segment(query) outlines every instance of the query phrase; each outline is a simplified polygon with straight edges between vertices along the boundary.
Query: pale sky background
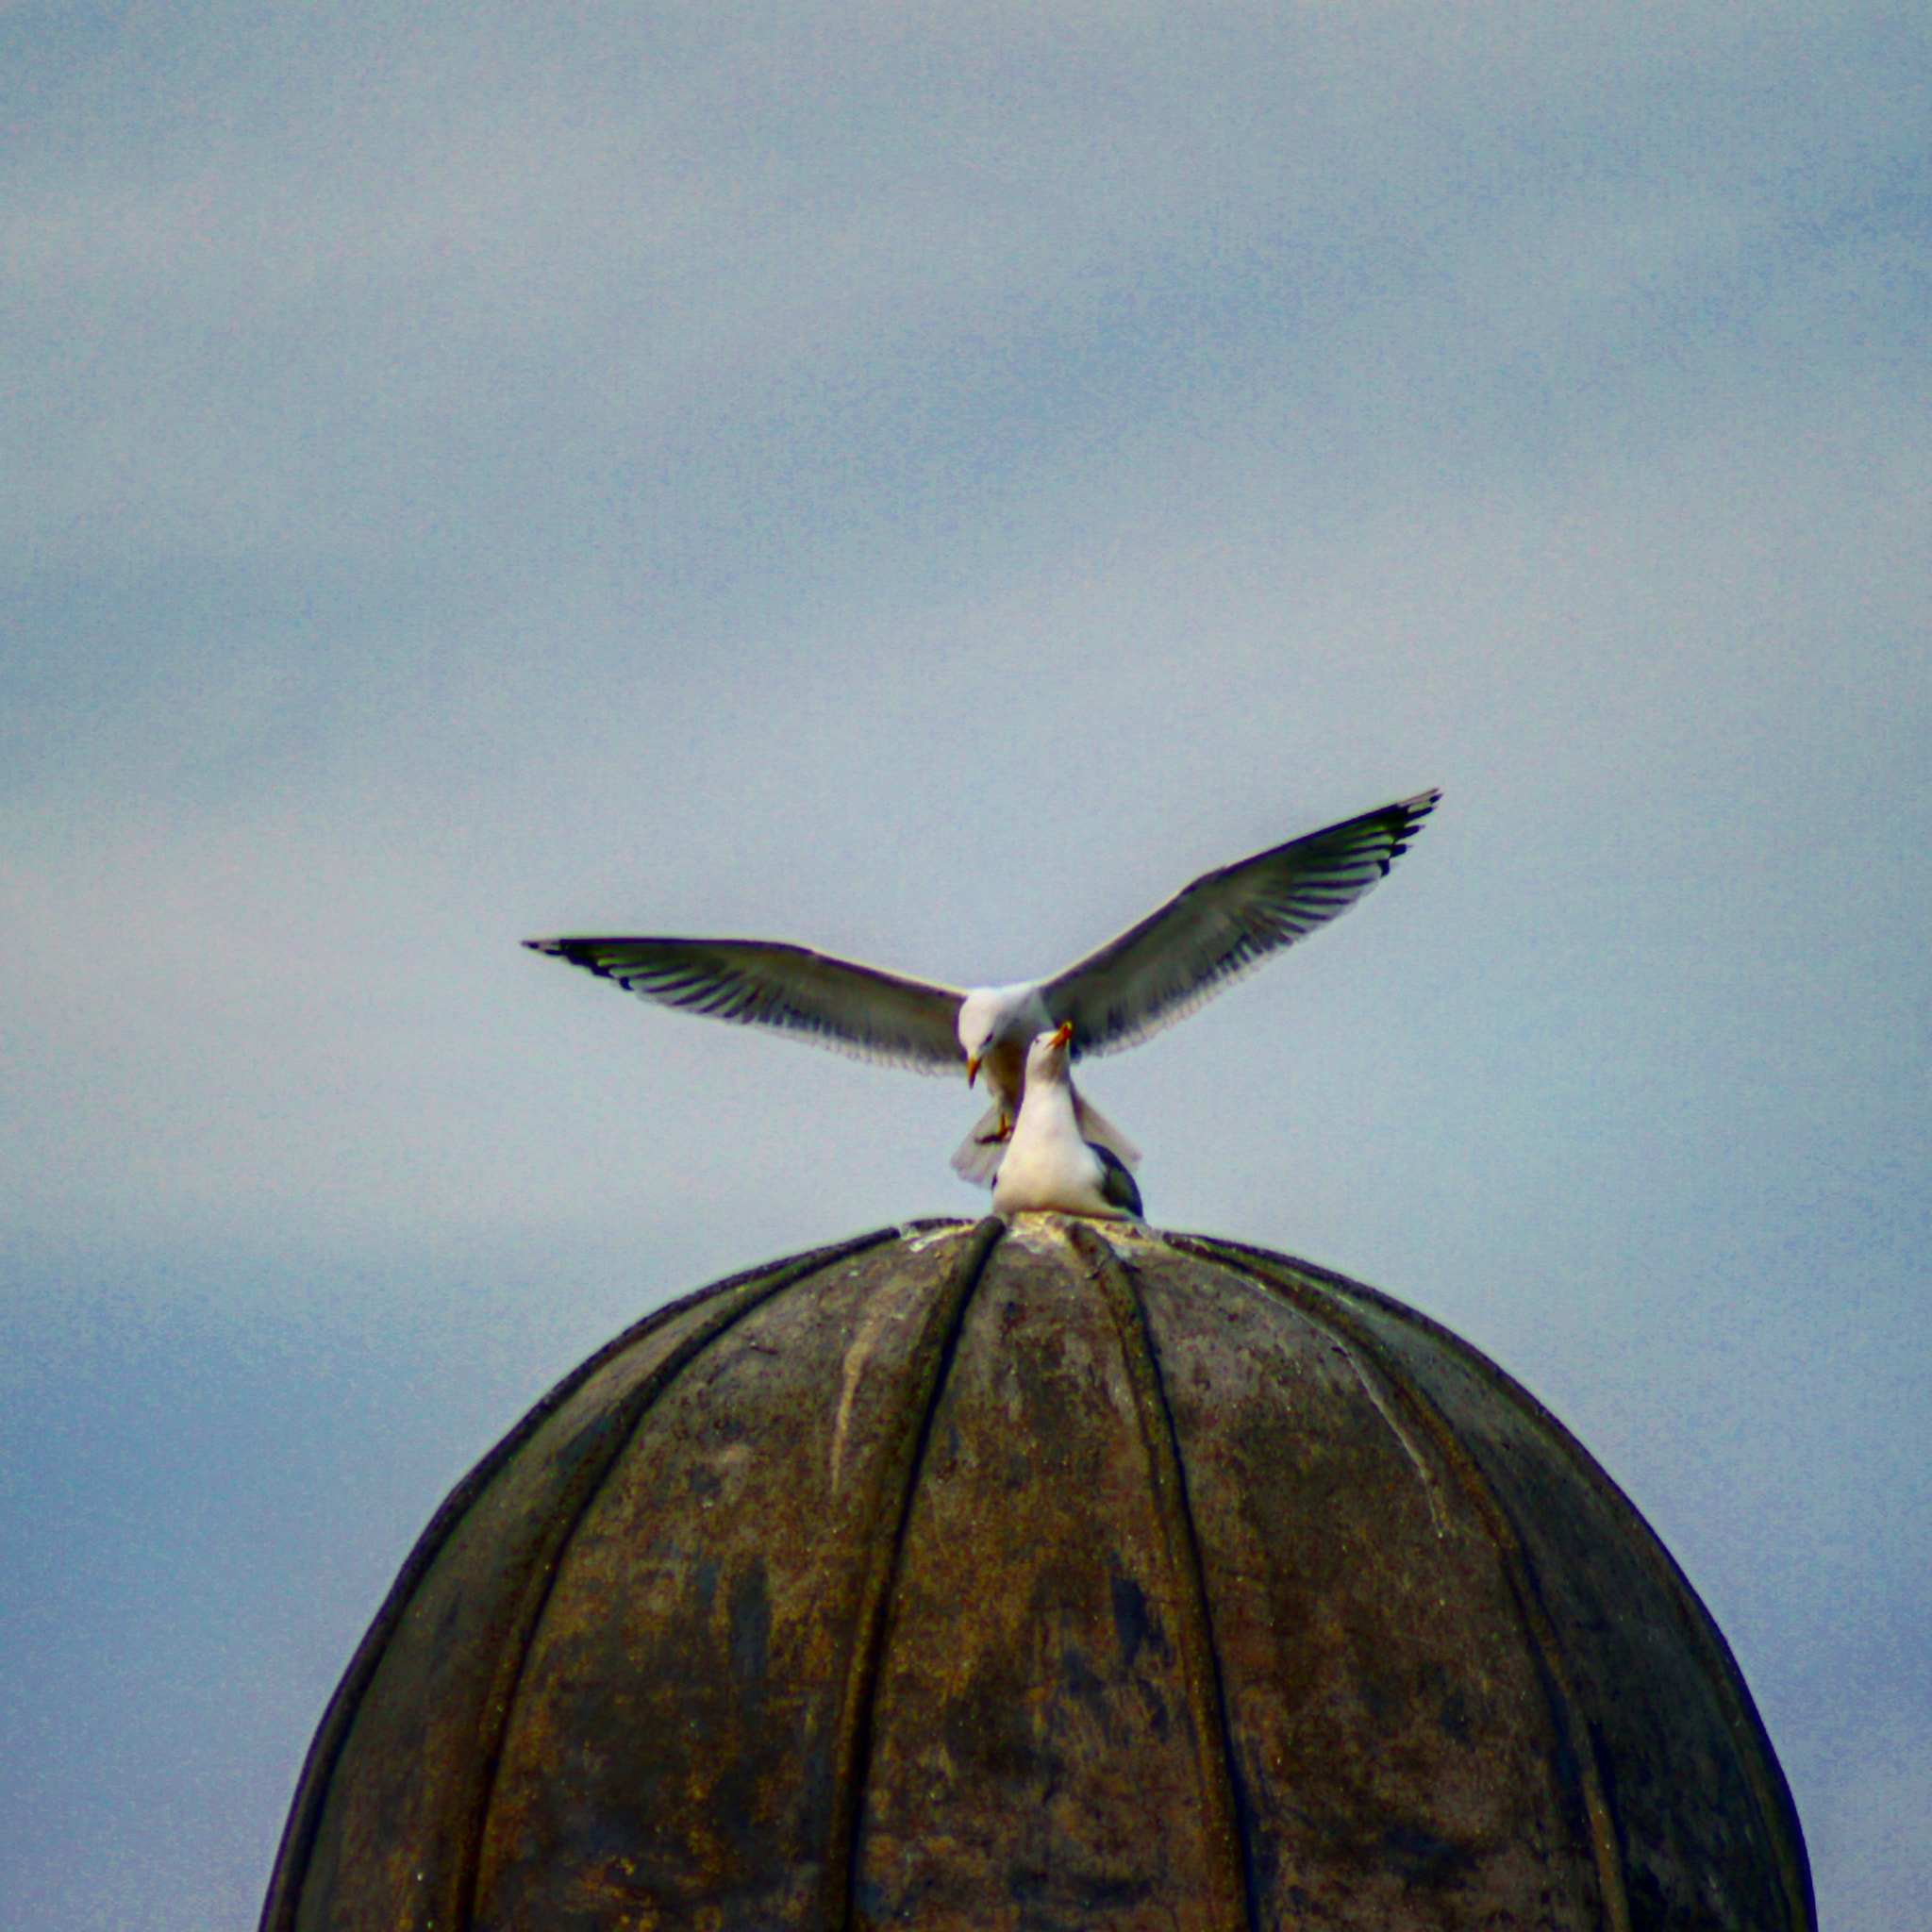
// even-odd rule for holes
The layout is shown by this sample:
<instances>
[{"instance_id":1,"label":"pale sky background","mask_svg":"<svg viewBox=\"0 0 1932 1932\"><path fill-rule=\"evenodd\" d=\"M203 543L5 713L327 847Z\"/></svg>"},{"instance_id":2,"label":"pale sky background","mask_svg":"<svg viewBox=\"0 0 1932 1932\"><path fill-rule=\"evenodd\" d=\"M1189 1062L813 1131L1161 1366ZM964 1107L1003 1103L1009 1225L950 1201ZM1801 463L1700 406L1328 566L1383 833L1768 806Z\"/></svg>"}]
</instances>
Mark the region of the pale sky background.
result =
<instances>
[{"instance_id":1,"label":"pale sky background","mask_svg":"<svg viewBox=\"0 0 1932 1932\"><path fill-rule=\"evenodd\" d=\"M408 1547L447 1488L552 1380L644 1307L739 1266L912 1215L979 1210L945 1161L977 1108L965 1091L650 1008L516 945L526 935L624 929L782 936L958 982L1053 970L1208 867L1437 782L1446 804L1362 908L1088 1086L1141 1146L1151 1218L1300 1253L1407 1298L1485 1347L1572 1424L1665 1537L1736 1649L1798 1797L1829 1932L1921 1925L1932 1884L1932 1354L1927 1339L1928 591L1932 589L1932 12L1913 5L1146 4L236 6L0 7L0 1917L13 1932L225 1932L252 1925L300 1759L332 1686Z\"/></svg>"}]
</instances>

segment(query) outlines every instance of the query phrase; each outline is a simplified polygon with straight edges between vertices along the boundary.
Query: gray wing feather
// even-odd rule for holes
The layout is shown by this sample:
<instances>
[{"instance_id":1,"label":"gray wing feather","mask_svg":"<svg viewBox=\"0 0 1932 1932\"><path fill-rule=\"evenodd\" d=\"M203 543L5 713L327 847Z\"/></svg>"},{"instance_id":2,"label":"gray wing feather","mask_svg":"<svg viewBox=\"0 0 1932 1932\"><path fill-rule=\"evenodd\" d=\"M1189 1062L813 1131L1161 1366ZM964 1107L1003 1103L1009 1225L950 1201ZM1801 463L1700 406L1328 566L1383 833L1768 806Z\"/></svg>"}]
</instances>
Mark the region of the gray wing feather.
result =
<instances>
[{"instance_id":1,"label":"gray wing feather","mask_svg":"<svg viewBox=\"0 0 1932 1932\"><path fill-rule=\"evenodd\" d=\"M962 992L782 943L752 941L626 937L534 940L523 942L535 951L571 962L658 1003L740 1024L763 1025L792 1032L834 1050L930 1073L956 1072L964 1061L956 1028Z\"/></svg>"},{"instance_id":2,"label":"gray wing feather","mask_svg":"<svg viewBox=\"0 0 1932 1932\"><path fill-rule=\"evenodd\" d=\"M1156 912L1042 986L1041 992L1055 1021L1073 1021L1074 1054L1105 1054L1134 1044L1189 1013L1283 948L1346 910L1383 877L1441 796L1433 789L1201 876Z\"/></svg>"}]
</instances>

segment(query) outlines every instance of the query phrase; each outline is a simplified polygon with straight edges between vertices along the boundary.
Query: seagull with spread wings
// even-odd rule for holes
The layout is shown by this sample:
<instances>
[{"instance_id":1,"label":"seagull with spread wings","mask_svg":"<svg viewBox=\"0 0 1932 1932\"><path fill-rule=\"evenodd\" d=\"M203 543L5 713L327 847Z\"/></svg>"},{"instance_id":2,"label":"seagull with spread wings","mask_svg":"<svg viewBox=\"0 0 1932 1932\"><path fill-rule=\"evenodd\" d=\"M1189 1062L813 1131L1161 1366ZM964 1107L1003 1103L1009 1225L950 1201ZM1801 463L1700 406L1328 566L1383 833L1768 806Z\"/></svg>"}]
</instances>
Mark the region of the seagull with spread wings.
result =
<instances>
[{"instance_id":1,"label":"seagull with spread wings","mask_svg":"<svg viewBox=\"0 0 1932 1932\"><path fill-rule=\"evenodd\" d=\"M958 991L776 941L641 937L544 939L524 942L540 953L563 958L653 1001L736 1023L772 1026L843 1052L931 1073L964 1071L970 1085L983 1073L992 1104L953 1159L967 1180L991 1185L1024 1099L1027 1054L1039 1035L1065 1028L1069 1058L1120 1051L1174 1023L1284 948L1346 910L1385 876L1441 796L1433 789L1206 874L1119 937L1051 978ZM1140 1158L1130 1143L1074 1091L1072 1096L1080 1135L1131 1170Z\"/></svg>"}]
</instances>

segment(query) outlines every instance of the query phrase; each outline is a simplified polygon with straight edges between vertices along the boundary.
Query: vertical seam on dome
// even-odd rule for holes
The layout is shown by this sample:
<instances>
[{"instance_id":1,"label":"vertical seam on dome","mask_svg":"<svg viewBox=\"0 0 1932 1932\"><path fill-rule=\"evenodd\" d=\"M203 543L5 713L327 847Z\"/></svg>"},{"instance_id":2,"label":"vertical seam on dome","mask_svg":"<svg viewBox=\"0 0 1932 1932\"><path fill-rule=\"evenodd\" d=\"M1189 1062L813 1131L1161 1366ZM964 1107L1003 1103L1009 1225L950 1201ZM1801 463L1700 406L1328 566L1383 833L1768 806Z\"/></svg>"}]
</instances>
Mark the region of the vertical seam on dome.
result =
<instances>
[{"instance_id":1,"label":"vertical seam on dome","mask_svg":"<svg viewBox=\"0 0 1932 1932\"><path fill-rule=\"evenodd\" d=\"M1310 1294L1307 1286L1261 1259L1196 1237L1162 1235L1165 1244L1243 1275L1281 1296L1313 1325L1361 1350L1432 1441L1470 1499L1497 1553L1527 1635L1557 1695L1563 1740L1577 1766L1607 1932L1631 1932L1630 1908L1618 1833L1607 1801L1595 1741L1566 1668L1560 1640L1541 1599L1533 1566L1495 1486L1457 1439L1428 1394L1394 1373L1380 1343L1344 1309Z\"/></svg>"},{"instance_id":2,"label":"vertical seam on dome","mask_svg":"<svg viewBox=\"0 0 1932 1932\"><path fill-rule=\"evenodd\" d=\"M1183 1598L1180 1653L1193 1724L1210 1852L1224 1874L1216 1904L1224 1926L1257 1932L1260 1923L1253 1854L1238 1796L1241 1786L1222 1665L1178 1432L1138 1281L1103 1237L1076 1222L1068 1230L1074 1249L1090 1262L1117 1330L1170 1563Z\"/></svg>"},{"instance_id":3,"label":"vertical seam on dome","mask_svg":"<svg viewBox=\"0 0 1932 1932\"><path fill-rule=\"evenodd\" d=\"M1816 1926L1815 1896L1795 1807L1741 1672L1722 1633L1676 1561L1635 1505L1560 1420L1497 1365L1454 1332L1429 1322L1428 1328L1483 1385L1514 1408L1527 1410L1532 1420L1554 1438L1576 1473L1600 1498L1628 1514L1641 1531L1636 1542L1642 1560L1659 1584L1681 1632L1703 1661L1726 1730L1736 1745L1739 1765L1775 1864L1793 1932ZM1337 1276L1334 1289L1344 1294L1361 1293L1360 1286Z\"/></svg>"},{"instance_id":4,"label":"vertical seam on dome","mask_svg":"<svg viewBox=\"0 0 1932 1932\"><path fill-rule=\"evenodd\" d=\"M1815 1894L1795 1803L1743 1675L1721 1630L1674 1557L1629 1497L1559 1418L1485 1354L1453 1330L1379 1291L1315 1264L1294 1258L1292 1268L1320 1286L1410 1323L1442 1345L1486 1388L1553 1438L1579 1477L1615 1511L1626 1513L1639 1528L1638 1550L1662 1588L1679 1626L1714 1675L1713 1690L1777 1868L1791 1932L1816 1932ZM1258 1266L1280 1265L1276 1257L1234 1243L1215 1243L1220 1249L1250 1258Z\"/></svg>"},{"instance_id":5,"label":"vertical seam on dome","mask_svg":"<svg viewBox=\"0 0 1932 1932\"><path fill-rule=\"evenodd\" d=\"M727 1284L710 1297L724 1304L671 1352L617 1407L611 1444L601 1461L580 1475L581 1492L550 1544L509 1627L517 1645L514 1666L497 1674L494 1688L484 1699L485 1729L492 1732L471 1806L465 1809L465 1842L450 1860L449 1907L440 1923L467 1928L474 1921L482 1857L507 1738L518 1697L557 1581L575 1536L653 1407L685 1369L716 1341L767 1301L806 1277L892 1238L897 1230L888 1228Z\"/></svg>"},{"instance_id":6,"label":"vertical seam on dome","mask_svg":"<svg viewBox=\"0 0 1932 1932\"><path fill-rule=\"evenodd\" d=\"M872 1557L861 1583L834 1747L831 1811L821 1884L822 1920L830 1932L843 1932L855 1923L858 1840L864 1818L863 1787L870 1768L874 1709L893 1598L900 1576L908 1527L934 1422L951 1371L965 1316L1007 1224L991 1215L977 1224L947 1287L932 1305L913 1354L912 1400L901 1406L897 1438L881 1460L878 1516L890 1516L890 1537L876 1533L871 1541Z\"/></svg>"},{"instance_id":7,"label":"vertical seam on dome","mask_svg":"<svg viewBox=\"0 0 1932 1932\"><path fill-rule=\"evenodd\" d=\"M765 1263L678 1298L641 1318L560 1378L449 1491L410 1550L333 1692L307 1753L282 1835L258 1925L261 1932L293 1932L301 1892L337 1766L365 1695L415 1592L466 1515L507 1463L566 1402L614 1357L703 1300L730 1294L776 1273ZM889 1227L778 1265L807 1271L838 1262L894 1236L899 1230Z\"/></svg>"}]
</instances>

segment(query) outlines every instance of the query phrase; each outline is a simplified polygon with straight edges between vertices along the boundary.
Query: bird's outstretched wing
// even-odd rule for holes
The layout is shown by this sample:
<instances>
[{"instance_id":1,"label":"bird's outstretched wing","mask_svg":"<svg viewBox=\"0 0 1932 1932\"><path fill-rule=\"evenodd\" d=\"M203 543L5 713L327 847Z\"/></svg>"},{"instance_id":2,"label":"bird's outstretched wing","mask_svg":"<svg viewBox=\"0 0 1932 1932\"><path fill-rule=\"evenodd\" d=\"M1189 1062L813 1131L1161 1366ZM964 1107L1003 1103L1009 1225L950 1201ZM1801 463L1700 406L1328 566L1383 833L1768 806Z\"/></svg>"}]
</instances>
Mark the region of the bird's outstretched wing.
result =
<instances>
[{"instance_id":1,"label":"bird's outstretched wing","mask_svg":"<svg viewBox=\"0 0 1932 1932\"><path fill-rule=\"evenodd\" d=\"M785 1029L839 1051L931 1073L956 1072L964 1061L956 1028L962 992L781 943L752 941L621 937L531 940L524 943L535 951L568 960L653 1001L732 1022Z\"/></svg>"},{"instance_id":2,"label":"bird's outstretched wing","mask_svg":"<svg viewBox=\"0 0 1932 1932\"><path fill-rule=\"evenodd\" d=\"M1344 911L1381 879L1441 796L1433 789L1202 875L1157 911L1040 988L1048 1010L1057 1021L1073 1021L1074 1054L1103 1054L1129 1046L1187 1014L1276 952Z\"/></svg>"}]
</instances>

